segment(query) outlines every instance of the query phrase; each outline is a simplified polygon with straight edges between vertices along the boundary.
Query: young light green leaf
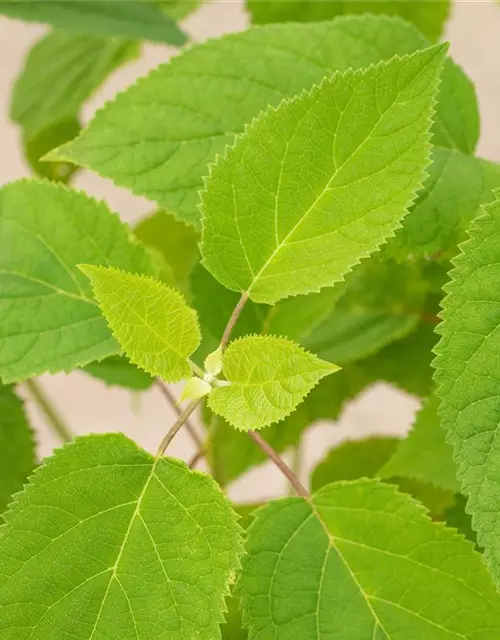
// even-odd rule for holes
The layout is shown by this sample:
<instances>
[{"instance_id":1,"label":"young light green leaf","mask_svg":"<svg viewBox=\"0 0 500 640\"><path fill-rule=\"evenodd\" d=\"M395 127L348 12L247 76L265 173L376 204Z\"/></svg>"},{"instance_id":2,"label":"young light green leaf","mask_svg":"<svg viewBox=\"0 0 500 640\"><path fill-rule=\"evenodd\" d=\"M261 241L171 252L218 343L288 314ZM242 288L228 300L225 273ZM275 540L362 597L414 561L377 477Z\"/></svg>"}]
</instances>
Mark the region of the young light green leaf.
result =
<instances>
[{"instance_id":1,"label":"young light green leaf","mask_svg":"<svg viewBox=\"0 0 500 640\"><path fill-rule=\"evenodd\" d=\"M28 477L35 465L35 444L33 434L26 417L22 402L17 396L11 387L4 387L0 385L0 515L4 512L13 494L21 490Z\"/></svg>"},{"instance_id":2,"label":"young light green leaf","mask_svg":"<svg viewBox=\"0 0 500 640\"><path fill-rule=\"evenodd\" d=\"M0 530L0 636L6 640L46 640L50 637L78 636L95 640L147 640L200 638L218 640L223 619L224 599L239 563L240 531L229 503L211 477L188 469L184 463L171 458L154 458L119 433L79 438L59 451L36 471L25 491L16 497L5 517L6 523Z\"/></svg>"},{"instance_id":3,"label":"young light green leaf","mask_svg":"<svg viewBox=\"0 0 500 640\"><path fill-rule=\"evenodd\" d=\"M207 167L251 120L270 105L277 106L284 97L292 97L337 70L357 69L426 47L428 43L413 26L400 20L386 17L364 16L343 18L316 24L289 24L255 28L195 46L141 80L99 111L87 130L78 138L51 154L49 159L73 162L91 169L148 198L192 224L199 225L198 196ZM478 139L478 117L474 89L459 69L448 59L443 72L443 83L438 100L435 126L448 134L434 136L436 145L457 147L471 153ZM231 73L227 69L227 60L231 60Z\"/></svg>"},{"instance_id":4,"label":"young light green leaf","mask_svg":"<svg viewBox=\"0 0 500 640\"><path fill-rule=\"evenodd\" d=\"M469 231L470 239L460 247L462 252L454 261L455 268L451 273L451 283L445 288L448 294L443 303L443 323L437 328L442 337L436 349L437 357L434 363L438 385L437 393L442 402L440 417L454 451L454 459L463 491L468 497L468 510L472 517L473 528L478 532L478 544L485 549L485 558L497 584L500 584L500 537L498 530L500 503L498 484L500 477L500 456L496 442L500 431L499 418L500 402L498 392L500 376L500 339L499 330L500 304L500 246L498 240L500 233L500 200L483 207L484 214L474 220Z\"/></svg>"},{"instance_id":5,"label":"young light green leaf","mask_svg":"<svg viewBox=\"0 0 500 640\"><path fill-rule=\"evenodd\" d=\"M392 342L400 339L411 333L421 320L427 291L427 285L422 276L420 268L414 264L397 264L392 261L385 262L372 258L348 276L343 293L331 312L304 342L304 346L327 360L337 362L342 365L364 358L379 351Z\"/></svg>"},{"instance_id":6,"label":"young light green leaf","mask_svg":"<svg viewBox=\"0 0 500 640\"><path fill-rule=\"evenodd\" d=\"M458 243L465 239L467 226L478 211L480 205L495 199L491 191L500 185L500 165L463 154L453 149L434 148L432 155L433 161L428 170L429 175L422 190L418 193L416 202L404 220L402 228L397 230L394 238L389 241L385 250L398 259L403 260L432 257L437 254L443 259L455 254Z\"/></svg>"},{"instance_id":7,"label":"young light green leaf","mask_svg":"<svg viewBox=\"0 0 500 640\"><path fill-rule=\"evenodd\" d=\"M212 389L211 385L207 382L198 377L194 376L189 379L185 384L179 398L179 403L189 399L190 400L202 398L210 393Z\"/></svg>"},{"instance_id":8,"label":"young light green leaf","mask_svg":"<svg viewBox=\"0 0 500 640\"><path fill-rule=\"evenodd\" d=\"M31 139L42 131L61 121L77 117L83 104L100 85L109 73L138 53L138 47L136 43L119 38L113 38L82 36L62 31L57 31L44 36L30 51L23 69L15 84L12 98L11 115L12 119L21 125L26 138Z\"/></svg>"},{"instance_id":9,"label":"young light green leaf","mask_svg":"<svg viewBox=\"0 0 500 640\"><path fill-rule=\"evenodd\" d=\"M271 304L288 296L313 292L339 281L354 265L377 249L399 226L420 185L428 162L428 132L445 50L444 44L365 69L336 74L311 90L266 112L249 126L244 134L212 168L202 196L203 224L202 252L204 265L228 288L246 292L252 300ZM384 100L380 101L379 88L384 84Z\"/></svg>"},{"instance_id":10,"label":"young light green leaf","mask_svg":"<svg viewBox=\"0 0 500 640\"><path fill-rule=\"evenodd\" d=\"M169 17L154 4L134 1L122 2L101 2L86 0L82 2L51 1L35 2L28 0L18 0L14 2L4 1L0 2L0 14L25 21L46 23L60 29L80 34L95 35L123 36L177 45L185 44L186 37Z\"/></svg>"},{"instance_id":11,"label":"young light green leaf","mask_svg":"<svg viewBox=\"0 0 500 640\"><path fill-rule=\"evenodd\" d=\"M134 229L134 233L144 244L157 250L165 260L171 272L173 284L183 291L189 288L188 279L199 258L198 240L198 234L193 228L178 220L164 211L158 211L140 222Z\"/></svg>"},{"instance_id":12,"label":"young light green leaf","mask_svg":"<svg viewBox=\"0 0 500 640\"><path fill-rule=\"evenodd\" d=\"M223 372L230 384L226 386L214 388L208 399L209 406L216 414L224 418L234 427L241 430L258 429L279 421L289 415L322 378L337 371L340 367L321 360L314 355L305 351L298 345L286 339L263 335L241 338L230 343L223 356Z\"/></svg>"},{"instance_id":13,"label":"young light green leaf","mask_svg":"<svg viewBox=\"0 0 500 640\"><path fill-rule=\"evenodd\" d=\"M326 2L322 0L290 0L286 1L266 0L247 0L246 4L253 23L258 24L294 22L314 22L328 20L340 15L360 13L398 15L416 25L418 29L432 41L438 40L441 35L450 10L450 0L370 0L342 1L330 0Z\"/></svg>"},{"instance_id":14,"label":"young light green leaf","mask_svg":"<svg viewBox=\"0 0 500 640\"><path fill-rule=\"evenodd\" d=\"M445 433L441 426L439 418L437 413L439 402L435 397L431 397L418 414L415 423L407 437L402 440L394 454L379 471L379 477L388 478L395 476L406 477L433 484L441 489L459 492L459 485L456 479L456 469L452 457L452 450L445 440Z\"/></svg>"},{"instance_id":15,"label":"young light green leaf","mask_svg":"<svg viewBox=\"0 0 500 640\"><path fill-rule=\"evenodd\" d=\"M430 521L422 507L390 485L361 480L327 485L309 500L301 498L286 498L271 503L257 512L256 519L249 529L242 574L238 590L243 598L243 623L249 630L249 640L271 637L326 640L332 638L355 640L443 639L486 640L500 635L500 597L472 544L456 533Z\"/></svg>"},{"instance_id":16,"label":"young light green leaf","mask_svg":"<svg viewBox=\"0 0 500 640\"><path fill-rule=\"evenodd\" d=\"M220 374L222 370L222 363L223 351L221 347L219 347L207 356L204 361L205 371L211 375L216 376Z\"/></svg>"},{"instance_id":17,"label":"young light green leaf","mask_svg":"<svg viewBox=\"0 0 500 640\"><path fill-rule=\"evenodd\" d=\"M149 389L155 380L147 373L130 362L125 357L118 355L114 355L97 362L93 362L83 367L83 371L103 381L110 386L119 386L138 391L143 391Z\"/></svg>"},{"instance_id":18,"label":"young light green leaf","mask_svg":"<svg viewBox=\"0 0 500 640\"><path fill-rule=\"evenodd\" d=\"M140 273L152 273L147 253L116 215L111 213L105 204L63 186L37 181L20 181L3 187L0 193L0 377L6 382L21 380L47 371L54 372L71 369L120 352L120 348L112 336L92 296L90 283L76 267L78 263L106 264Z\"/></svg>"},{"instance_id":19,"label":"young light green leaf","mask_svg":"<svg viewBox=\"0 0 500 640\"><path fill-rule=\"evenodd\" d=\"M191 376L191 368L188 359L200 344L201 337L196 314L186 303L184 297L177 291L152 278L128 273L111 268L81 265L81 269L88 277L92 283L94 294L113 333L130 361L154 376L159 376L169 382L175 382Z\"/></svg>"}]
</instances>

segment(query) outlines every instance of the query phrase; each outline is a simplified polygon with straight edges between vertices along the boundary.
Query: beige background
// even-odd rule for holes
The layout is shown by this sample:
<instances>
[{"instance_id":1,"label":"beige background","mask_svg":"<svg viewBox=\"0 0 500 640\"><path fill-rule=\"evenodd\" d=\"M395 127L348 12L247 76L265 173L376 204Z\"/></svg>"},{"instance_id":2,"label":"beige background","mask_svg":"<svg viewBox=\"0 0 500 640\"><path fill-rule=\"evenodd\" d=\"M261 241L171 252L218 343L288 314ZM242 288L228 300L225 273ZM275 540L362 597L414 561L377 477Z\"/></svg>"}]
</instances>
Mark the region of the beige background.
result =
<instances>
[{"instance_id":1,"label":"beige background","mask_svg":"<svg viewBox=\"0 0 500 640\"><path fill-rule=\"evenodd\" d=\"M81 373L67 375L43 376L42 384L76 434L92 432L122 431L150 450L154 450L175 415L156 389L138 396L119 389L111 389ZM460 64L476 84L482 119L482 131L478 154L486 158L500 161L500 6L491 1L469 0L454 3L452 18L447 27L446 38L451 41L451 56ZM419 405L415 400L384 385L377 385L348 406L338 424L317 424L308 433L305 441L304 472L329 449L331 444L347 437L359 437L368 433L403 433L408 428ZM32 44L45 32L45 28L0 18L0 184L30 175L20 153L18 130L9 122L8 109L12 85ZM220 0L205 5L184 22L184 29L197 41L244 29L248 22L240 0ZM157 45L145 45L141 59L117 71L85 106L84 113L87 122L96 109L120 90L174 53L171 49ZM129 222L134 222L151 209L151 204L90 173L84 172L78 176L75 186L105 200ZM250 500L278 495L286 489L284 481L276 470L269 465L264 465L239 480L230 490L235 499ZM47 455L57 443L34 406L28 399L27 407L37 430L40 456ZM187 459L193 454L193 447L188 436L182 432L171 445L170 454Z\"/></svg>"}]
</instances>

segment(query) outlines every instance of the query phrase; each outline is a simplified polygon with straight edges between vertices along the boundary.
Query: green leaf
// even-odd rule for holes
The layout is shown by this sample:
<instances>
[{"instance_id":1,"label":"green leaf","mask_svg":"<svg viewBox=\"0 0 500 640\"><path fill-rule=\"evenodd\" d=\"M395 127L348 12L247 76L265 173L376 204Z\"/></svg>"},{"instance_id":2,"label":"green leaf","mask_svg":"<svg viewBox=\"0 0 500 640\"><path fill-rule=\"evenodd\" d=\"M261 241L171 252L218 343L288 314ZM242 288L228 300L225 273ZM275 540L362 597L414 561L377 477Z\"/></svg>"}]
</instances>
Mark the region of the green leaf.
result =
<instances>
[{"instance_id":1,"label":"green leaf","mask_svg":"<svg viewBox=\"0 0 500 640\"><path fill-rule=\"evenodd\" d=\"M500 232L500 200L483 207L484 213L473 222L469 231L469 240L461 246L461 255L454 260L455 269L451 273L451 283L445 288L448 294L443 303L443 321L438 330L442 337L436 349L437 357L434 363L438 385L437 393L442 401L440 415L442 424L448 433L448 441L453 446L458 478L464 492L468 497L468 510L472 517L473 528L478 532L478 544L485 549L485 557L496 583L500 585L500 537L498 533L498 521L500 510L500 497L498 493L498 483L500 476L500 456L498 452L499 417L500 403L498 392L500 376L500 341L499 332L500 310L500 246L498 240Z\"/></svg>"},{"instance_id":2,"label":"green leaf","mask_svg":"<svg viewBox=\"0 0 500 640\"><path fill-rule=\"evenodd\" d=\"M437 398L433 397L427 400L422 410L418 413L415 423L407 437L402 440L395 453L380 470L379 477L386 478L394 476L407 477L427 483L431 483L442 489L458 492L459 486L456 477L456 470L452 457L452 450L445 440L445 433L441 426L437 412L439 404Z\"/></svg>"},{"instance_id":3,"label":"green leaf","mask_svg":"<svg viewBox=\"0 0 500 640\"><path fill-rule=\"evenodd\" d=\"M152 200L192 224L199 225L198 196L207 167L251 120L270 105L277 106L284 97L291 97L338 70L357 69L425 47L428 43L413 26L400 20L386 17L365 16L343 18L318 24L272 25L227 36L193 47L141 80L98 112L88 128L81 136L50 155L50 160L63 160L84 166ZM478 136L478 114L473 86L448 59L443 72L446 90L439 93L436 118L453 138L453 145L466 152L473 152ZM447 147L451 138L438 135L433 142ZM459 126L452 127L459 116ZM231 72L226 66L231 59Z\"/></svg>"},{"instance_id":4,"label":"green leaf","mask_svg":"<svg viewBox=\"0 0 500 640\"><path fill-rule=\"evenodd\" d=\"M411 333L420 322L423 311L427 286L421 274L420 268L414 264L397 264L391 261L385 262L372 258L348 276L344 291L332 311L304 342L304 346L326 359L343 365L364 358L380 350L392 342L402 338Z\"/></svg>"},{"instance_id":5,"label":"green leaf","mask_svg":"<svg viewBox=\"0 0 500 640\"><path fill-rule=\"evenodd\" d=\"M404 220L402 228L396 231L396 237L389 241L386 250L398 259L406 260L410 258L431 257L436 253L442 258L456 253L457 244L465 238L466 229L481 205L494 199L492 190L500 185L500 165L463 154L455 150L435 148L433 152L433 161L428 170L429 176L417 197L416 203Z\"/></svg>"},{"instance_id":6,"label":"green leaf","mask_svg":"<svg viewBox=\"0 0 500 640\"><path fill-rule=\"evenodd\" d=\"M172 215L162 211L158 211L141 221L134 229L135 234L144 244L157 250L166 262L172 274L173 284L183 291L189 289L188 279L199 258L198 241L198 235L194 229L181 221L176 220Z\"/></svg>"},{"instance_id":7,"label":"green leaf","mask_svg":"<svg viewBox=\"0 0 500 640\"><path fill-rule=\"evenodd\" d=\"M327 455L314 469L311 476L311 489L314 493L325 485L342 480L355 480L365 477L376 477L379 471L395 452L400 442L400 438L375 436L359 440L352 440L346 441L331 449Z\"/></svg>"},{"instance_id":8,"label":"green leaf","mask_svg":"<svg viewBox=\"0 0 500 640\"><path fill-rule=\"evenodd\" d=\"M210 476L192 471L183 462L170 458L155 459L121 434L82 437L60 450L36 471L25 491L17 496L6 516L6 525L0 529L0 636L6 640L43 640L75 636L94 639L147 640L194 638L218 640L220 636L219 624L223 622L224 600L239 563L240 533L235 514L226 498Z\"/></svg>"},{"instance_id":9,"label":"green leaf","mask_svg":"<svg viewBox=\"0 0 500 640\"><path fill-rule=\"evenodd\" d=\"M456 533L430 521L423 509L410 498L398 493L393 486L362 480L328 485L308 500L301 498L286 498L271 503L259 511L249 530L239 591L243 598L243 623L249 630L249 639L270 638L378 640L462 638L468 640L488 640L500 634L500 599L481 560L471 544Z\"/></svg>"},{"instance_id":10,"label":"green leaf","mask_svg":"<svg viewBox=\"0 0 500 640\"><path fill-rule=\"evenodd\" d=\"M460 494L455 495L455 503L446 509L443 514L443 518L447 526L455 529L474 544L478 550L477 543L477 537L475 532L472 527L471 517L466 510L466 498Z\"/></svg>"},{"instance_id":11,"label":"green leaf","mask_svg":"<svg viewBox=\"0 0 500 640\"><path fill-rule=\"evenodd\" d=\"M309 91L268 111L252 123L231 149L213 165L202 196L203 224L202 252L204 265L228 288L246 292L252 300L271 304L287 296L309 293L339 281L354 265L377 249L399 226L421 183L428 160L428 131L445 49L440 45L363 70L334 75ZM384 84L384 100L380 102L379 88Z\"/></svg>"},{"instance_id":12,"label":"green leaf","mask_svg":"<svg viewBox=\"0 0 500 640\"><path fill-rule=\"evenodd\" d=\"M151 273L151 267L146 253L133 237L127 226L101 202L62 186L38 181L20 181L3 187L0 192L0 377L6 382L21 380L48 371L69 370L120 352L120 348L112 336L92 296L90 284L75 266L79 263L106 264L136 272Z\"/></svg>"},{"instance_id":13,"label":"green leaf","mask_svg":"<svg viewBox=\"0 0 500 640\"><path fill-rule=\"evenodd\" d=\"M0 2L0 14L26 21L46 23L60 29L81 34L121 36L177 45L185 44L186 38L172 20L153 3L135 2L97 2L86 0L82 2L17 0L13 2L5 1Z\"/></svg>"},{"instance_id":14,"label":"green leaf","mask_svg":"<svg viewBox=\"0 0 500 640\"><path fill-rule=\"evenodd\" d=\"M313 471L311 478L311 487L314 492L332 482L337 482L343 480L355 480L368 477L386 477L386 481L396 485L401 492L409 494L424 504L433 517L441 517L446 509L455 503L452 491L438 487L431 483L428 478L422 481L407 477L403 472L383 475L384 466L405 441L395 437L386 437L374 436L359 440L346 441L332 449Z\"/></svg>"},{"instance_id":15,"label":"green leaf","mask_svg":"<svg viewBox=\"0 0 500 640\"><path fill-rule=\"evenodd\" d=\"M344 1L286 0L247 0L246 4L253 23L258 24L289 22L313 22L327 20L339 15L361 13L398 15L411 22L432 41L437 41L442 34L445 23L449 15L450 5L449 0L368 0Z\"/></svg>"},{"instance_id":16,"label":"green leaf","mask_svg":"<svg viewBox=\"0 0 500 640\"><path fill-rule=\"evenodd\" d=\"M93 362L83 367L83 371L103 381L110 386L119 386L138 391L148 390L152 385L154 380L150 375L130 362L124 356L114 355L97 362Z\"/></svg>"},{"instance_id":17,"label":"green leaf","mask_svg":"<svg viewBox=\"0 0 500 640\"><path fill-rule=\"evenodd\" d=\"M262 434L265 439L279 454L291 446L297 444L308 427L319 420L327 420L332 421L338 419L347 401L356 396L365 387L365 380L357 370L347 368L341 370L333 376L324 377L292 414L286 417L283 421L265 428ZM217 416L209 416L206 420L209 433L207 456L218 482L224 485L229 484L249 469L267 460L265 455L245 433L237 430Z\"/></svg>"},{"instance_id":18,"label":"green leaf","mask_svg":"<svg viewBox=\"0 0 500 640\"><path fill-rule=\"evenodd\" d=\"M81 270L87 275L92 284L94 294L113 333L130 361L154 376L159 376L169 382L175 382L191 376L191 368L187 358L198 348L201 338L196 313L187 305L183 296L177 291L152 278L124 272L115 269L88 265L80 265Z\"/></svg>"},{"instance_id":19,"label":"green leaf","mask_svg":"<svg viewBox=\"0 0 500 640\"><path fill-rule=\"evenodd\" d=\"M0 515L4 512L13 494L21 490L28 477L35 465L35 446L33 434L26 417L22 401L18 398L11 387L0 387Z\"/></svg>"},{"instance_id":20,"label":"green leaf","mask_svg":"<svg viewBox=\"0 0 500 640\"><path fill-rule=\"evenodd\" d=\"M228 611L225 624L221 626L222 640L247 640L248 636L247 630L243 629L242 626L241 605L239 599L238 599L232 597L227 600Z\"/></svg>"},{"instance_id":21,"label":"green leaf","mask_svg":"<svg viewBox=\"0 0 500 640\"><path fill-rule=\"evenodd\" d=\"M12 99L11 118L22 126L26 138L30 139L57 123L77 117L83 104L101 84L111 71L138 54L138 47L136 43L119 38L112 38L81 36L61 31L50 33L37 42L28 55L25 65L15 84ZM72 3L67 5L78 7L85 3ZM40 7L51 3L35 2ZM74 137L78 132L67 132ZM60 145L71 137L60 141Z\"/></svg>"},{"instance_id":22,"label":"green leaf","mask_svg":"<svg viewBox=\"0 0 500 640\"><path fill-rule=\"evenodd\" d=\"M50 180L64 183L68 183L71 178L79 169L75 166L65 162L60 162L46 163L41 160L46 153L56 147L77 135L81 128L79 121L75 118L59 121L41 131L32 137L30 137L23 132L22 137L22 141L25 157L30 167L35 174L39 176Z\"/></svg>"},{"instance_id":23,"label":"green leaf","mask_svg":"<svg viewBox=\"0 0 500 640\"><path fill-rule=\"evenodd\" d=\"M322 378L339 370L337 366L321 360L314 355L305 351L297 344L282 338L261 335L241 338L230 343L223 356L223 372L230 385L214 388L208 399L209 405L213 412L227 420L231 425L240 430L259 429L281 420L288 416Z\"/></svg>"}]
</instances>

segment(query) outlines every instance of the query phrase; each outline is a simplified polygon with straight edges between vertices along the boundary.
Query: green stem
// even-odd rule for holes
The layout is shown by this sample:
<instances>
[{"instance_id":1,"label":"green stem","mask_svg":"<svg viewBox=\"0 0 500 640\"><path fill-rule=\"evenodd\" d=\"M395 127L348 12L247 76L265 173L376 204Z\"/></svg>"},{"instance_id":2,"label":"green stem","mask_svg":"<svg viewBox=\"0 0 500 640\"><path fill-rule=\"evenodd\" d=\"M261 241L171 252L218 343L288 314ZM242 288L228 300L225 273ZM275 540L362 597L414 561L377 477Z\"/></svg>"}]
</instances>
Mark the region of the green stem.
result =
<instances>
[{"instance_id":1,"label":"green stem","mask_svg":"<svg viewBox=\"0 0 500 640\"><path fill-rule=\"evenodd\" d=\"M48 398L40 385L33 379L28 379L25 383L32 397L43 413L50 427L63 443L69 442L73 439L73 435L66 425L56 409Z\"/></svg>"},{"instance_id":2,"label":"green stem","mask_svg":"<svg viewBox=\"0 0 500 640\"><path fill-rule=\"evenodd\" d=\"M299 440L296 445L293 449L292 452L291 469L296 477L300 477L302 461L302 450L301 441ZM293 485L290 485L293 494L294 489Z\"/></svg>"},{"instance_id":3,"label":"green stem","mask_svg":"<svg viewBox=\"0 0 500 640\"><path fill-rule=\"evenodd\" d=\"M180 429L186 422L190 416L202 401L201 399L194 400L183 410L178 419L170 429L162 441L159 447L155 458L158 459L163 456L167 447L174 438Z\"/></svg>"}]
</instances>

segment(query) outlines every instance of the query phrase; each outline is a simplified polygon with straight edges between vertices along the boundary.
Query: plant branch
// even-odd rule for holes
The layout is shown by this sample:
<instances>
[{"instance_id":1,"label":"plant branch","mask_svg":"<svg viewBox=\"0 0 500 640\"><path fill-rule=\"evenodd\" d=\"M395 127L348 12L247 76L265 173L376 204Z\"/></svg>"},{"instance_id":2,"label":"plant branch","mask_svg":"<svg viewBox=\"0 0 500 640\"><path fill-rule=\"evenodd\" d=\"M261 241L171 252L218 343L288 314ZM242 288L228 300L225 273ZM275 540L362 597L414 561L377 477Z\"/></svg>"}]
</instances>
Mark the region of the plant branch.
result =
<instances>
[{"instance_id":1,"label":"plant branch","mask_svg":"<svg viewBox=\"0 0 500 640\"><path fill-rule=\"evenodd\" d=\"M259 434L254 431L250 431L247 433L269 458L280 470L288 480L298 495L299 495L305 498L309 498L309 493L300 482L294 473L286 464L278 454Z\"/></svg>"},{"instance_id":2,"label":"plant branch","mask_svg":"<svg viewBox=\"0 0 500 640\"><path fill-rule=\"evenodd\" d=\"M231 334L238 319L248 299L248 295L245 291L241 296L227 324L222 337L220 344L220 348L224 349L229 341Z\"/></svg>"},{"instance_id":3,"label":"plant branch","mask_svg":"<svg viewBox=\"0 0 500 640\"><path fill-rule=\"evenodd\" d=\"M180 414L178 419L170 429L162 441L159 447L155 458L158 459L164 455L166 449L180 429L187 421L190 416L202 401L202 399L197 399L190 402L190 403Z\"/></svg>"},{"instance_id":4,"label":"plant branch","mask_svg":"<svg viewBox=\"0 0 500 640\"><path fill-rule=\"evenodd\" d=\"M162 382L158 377L154 382L179 417L182 415L182 411L178 404L174 395L166 384ZM186 419L185 423L186 429L196 446L198 450L202 449L204 446L204 442L198 433L196 428L190 420Z\"/></svg>"},{"instance_id":5,"label":"plant branch","mask_svg":"<svg viewBox=\"0 0 500 640\"><path fill-rule=\"evenodd\" d=\"M46 395L39 384L33 379L27 379L25 384L30 394L44 415L48 424L63 443L69 442L73 439L73 435L65 423L56 409Z\"/></svg>"},{"instance_id":6,"label":"plant branch","mask_svg":"<svg viewBox=\"0 0 500 640\"><path fill-rule=\"evenodd\" d=\"M207 451L203 448L197 451L193 456L188 464L188 465L191 469L195 467L199 461L203 458L206 452Z\"/></svg>"}]
</instances>

